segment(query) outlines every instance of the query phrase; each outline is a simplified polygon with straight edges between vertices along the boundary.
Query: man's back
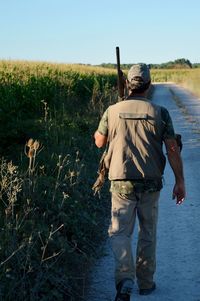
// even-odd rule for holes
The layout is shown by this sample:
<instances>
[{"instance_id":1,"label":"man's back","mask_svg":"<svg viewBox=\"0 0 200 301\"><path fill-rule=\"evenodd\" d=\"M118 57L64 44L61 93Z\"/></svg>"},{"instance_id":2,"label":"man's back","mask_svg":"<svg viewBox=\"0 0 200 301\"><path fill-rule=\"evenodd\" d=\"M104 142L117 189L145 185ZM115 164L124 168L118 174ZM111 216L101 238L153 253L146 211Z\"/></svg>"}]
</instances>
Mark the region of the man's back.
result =
<instances>
[{"instance_id":1,"label":"man's back","mask_svg":"<svg viewBox=\"0 0 200 301\"><path fill-rule=\"evenodd\" d=\"M161 179L165 165L165 157L162 150L163 132L164 134L165 125L162 119L162 112L161 107L150 103L146 98L140 97L131 97L124 101L118 103L109 107L108 114L109 148L107 158L106 158L109 163L109 180L136 179Z\"/></svg>"}]
</instances>

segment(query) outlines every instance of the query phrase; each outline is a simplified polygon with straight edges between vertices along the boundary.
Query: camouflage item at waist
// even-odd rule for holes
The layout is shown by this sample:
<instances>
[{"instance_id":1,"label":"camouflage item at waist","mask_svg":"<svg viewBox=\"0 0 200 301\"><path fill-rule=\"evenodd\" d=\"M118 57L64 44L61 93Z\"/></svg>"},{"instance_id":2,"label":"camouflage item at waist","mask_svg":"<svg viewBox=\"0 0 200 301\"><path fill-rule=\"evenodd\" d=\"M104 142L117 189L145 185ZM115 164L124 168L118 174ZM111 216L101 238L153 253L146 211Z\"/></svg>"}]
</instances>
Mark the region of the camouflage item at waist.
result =
<instances>
[{"instance_id":1,"label":"camouflage item at waist","mask_svg":"<svg viewBox=\"0 0 200 301\"><path fill-rule=\"evenodd\" d=\"M154 192L159 191L161 190L163 186L162 183L162 179L157 179L151 180L153 179L149 180L121 180L111 181L111 184L110 191L116 193L126 194L130 194L134 192Z\"/></svg>"}]
</instances>

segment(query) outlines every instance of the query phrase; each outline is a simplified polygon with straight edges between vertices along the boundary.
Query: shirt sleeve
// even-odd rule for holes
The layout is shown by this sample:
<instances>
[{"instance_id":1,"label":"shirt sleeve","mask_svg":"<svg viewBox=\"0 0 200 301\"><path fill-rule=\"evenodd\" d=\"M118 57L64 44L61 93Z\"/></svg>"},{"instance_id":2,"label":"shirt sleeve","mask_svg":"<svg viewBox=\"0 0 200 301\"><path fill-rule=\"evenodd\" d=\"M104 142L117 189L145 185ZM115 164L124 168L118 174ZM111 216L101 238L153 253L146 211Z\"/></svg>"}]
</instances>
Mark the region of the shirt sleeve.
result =
<instances>
[{"instance_id":1,"label":"shirt sleeve","mask_svg":"<svg viewBox=\"0 0 200 301\"><path fill-rule=\"evenodd\" d=\"M167 109L163 107L161 109L162 122L163 120L164 125L163 140L166 139L175 139L175 133L172 120L170 115Z\"/></svg>"},{"instance_id":2,"label":"shirt sleeve","mask_svg":"<svg viewBox=\"0 0 200 301\"><path fill-rule=\"evenodd\" d=\"M98 128L98 132L103 135L106 136L108 136L108 108L104 113L100 121Z\"/></svg>"}]
</instances>

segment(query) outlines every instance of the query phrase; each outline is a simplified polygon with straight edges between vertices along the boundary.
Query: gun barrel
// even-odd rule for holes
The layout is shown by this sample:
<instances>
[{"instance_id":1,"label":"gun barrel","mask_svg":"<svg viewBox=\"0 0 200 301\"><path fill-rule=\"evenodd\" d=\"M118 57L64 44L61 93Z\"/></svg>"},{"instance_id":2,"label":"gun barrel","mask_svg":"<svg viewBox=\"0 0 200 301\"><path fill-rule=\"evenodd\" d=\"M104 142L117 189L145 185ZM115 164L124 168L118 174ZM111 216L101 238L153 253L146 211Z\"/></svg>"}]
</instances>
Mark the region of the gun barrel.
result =
<instances>
[{"instance_id":1,"label":"gun barrel","mask_svg":"<svg viewBox=\"0 0 200 301\"><path fill-rule=\"evenodd\" d=\"M118 92L120 97L124 97L124 86L122 82L122 78L123 74L120 68L120 50L118 46L116 48L117 67L118 81Z\"/></svg>"},{"instance_id":2,"label":"gun barrel","mask_svg":"<svg viewBox=\"0 0 200 301\"><path fill-rule=\"evenodd\" d=\"M118 46L116 48L116 52L117 64L117 68L119 74L120 72L120 50Z\"/></svg>"}]
</instances>

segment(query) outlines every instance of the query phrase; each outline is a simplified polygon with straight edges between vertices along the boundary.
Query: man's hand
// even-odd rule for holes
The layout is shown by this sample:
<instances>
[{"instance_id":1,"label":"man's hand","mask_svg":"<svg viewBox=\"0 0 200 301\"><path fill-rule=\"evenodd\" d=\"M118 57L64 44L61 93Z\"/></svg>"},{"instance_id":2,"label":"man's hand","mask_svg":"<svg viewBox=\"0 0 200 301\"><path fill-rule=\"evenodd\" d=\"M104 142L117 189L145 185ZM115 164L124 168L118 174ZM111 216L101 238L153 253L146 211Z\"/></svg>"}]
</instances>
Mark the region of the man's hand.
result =
<instances>
[{"instance_id":1,"label":"man's hand","mask_svg":"<svg viewBox=\"0 0 200 301\"><path fill-rule=\"evenodd\" d=\"M185 198L185 186L184 181L179 181L181 182L177 182L174 186L173 192L173 196L172 196L174 200L176 197L176 204L181 205L183 202Z\"/></svg>"},{"instance_id":2,"label":"man's hand","mask_svg":"<svg viewBox=\"0 0 200 301\"><path fill-rule=\"evenodd\" d=\"M180 150L177 144L177 143L176 139L166 139L165 142L168 158L170 165L174 173L175 177L175 183L172 196L174 200L176 197L176 204L180 205L184 201L186 192L185 193L185 188L183 171L183 167L182 160L180 154Z\"/></svg>"}]
</instances>

